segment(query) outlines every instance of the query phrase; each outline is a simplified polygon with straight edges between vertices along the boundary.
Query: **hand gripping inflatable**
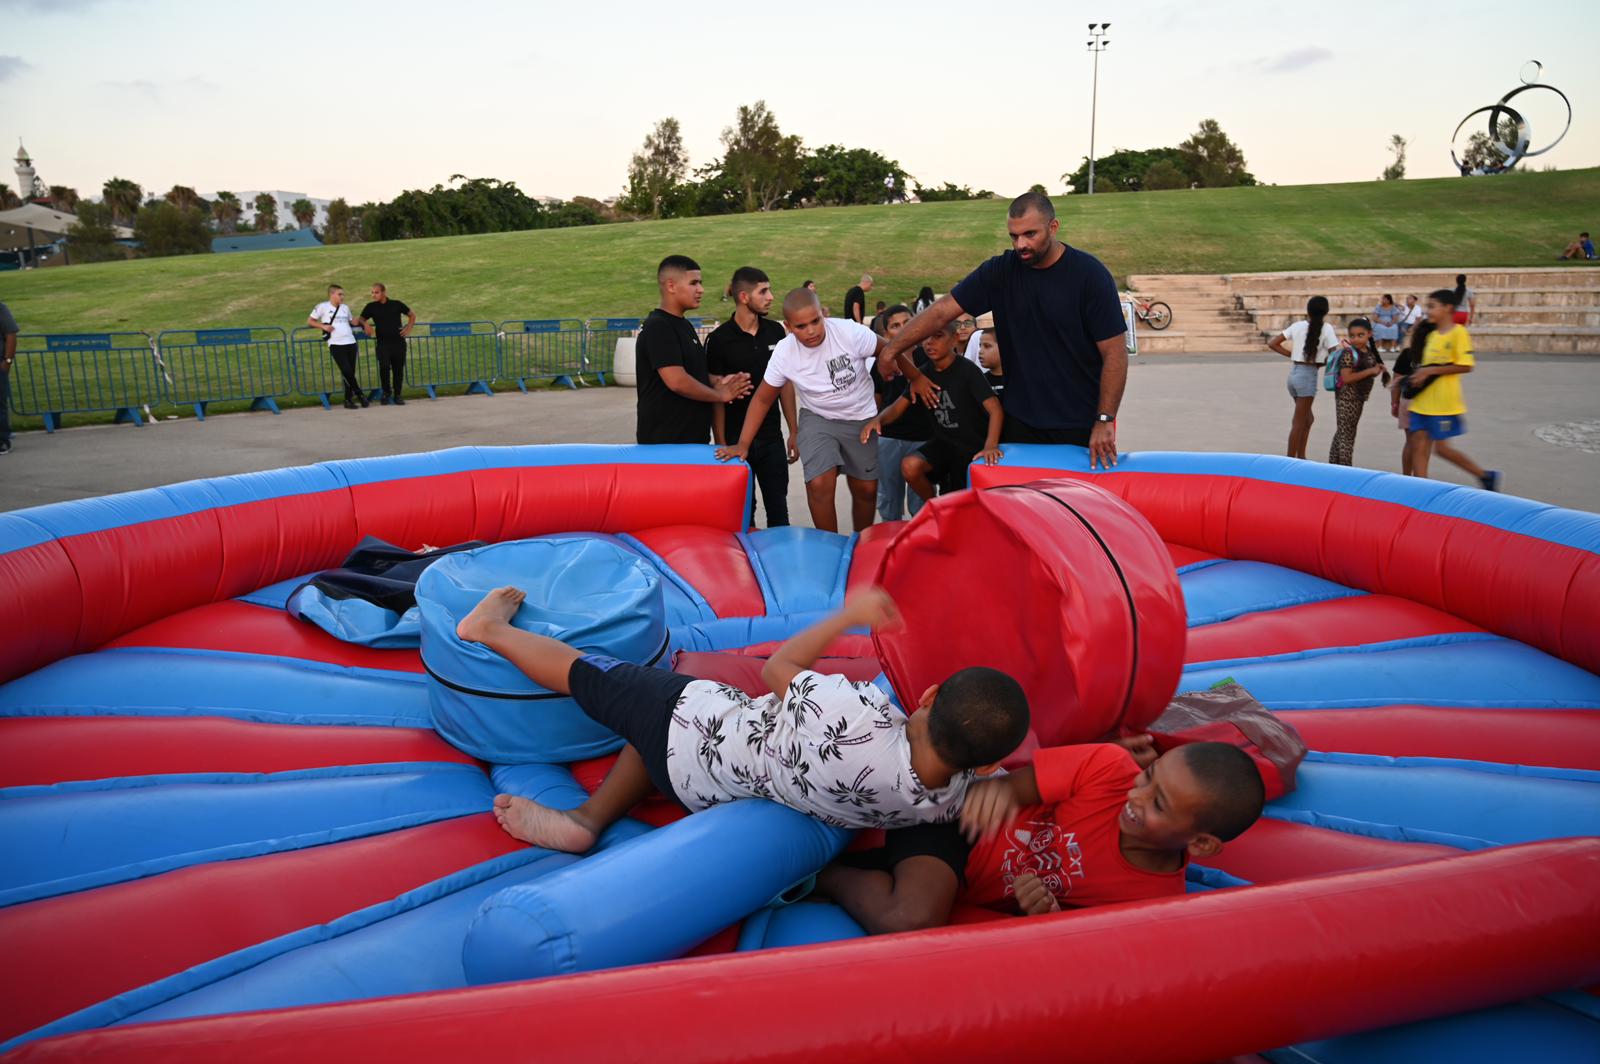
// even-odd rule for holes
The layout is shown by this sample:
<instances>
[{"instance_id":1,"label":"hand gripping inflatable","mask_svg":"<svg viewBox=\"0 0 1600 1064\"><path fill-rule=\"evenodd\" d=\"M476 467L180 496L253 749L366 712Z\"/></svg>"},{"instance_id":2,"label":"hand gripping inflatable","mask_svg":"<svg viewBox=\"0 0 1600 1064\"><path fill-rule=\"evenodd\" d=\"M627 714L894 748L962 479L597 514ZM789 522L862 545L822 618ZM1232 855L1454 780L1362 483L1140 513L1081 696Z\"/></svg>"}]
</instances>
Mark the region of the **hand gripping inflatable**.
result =
<instances>
[{"instance_id":1,"label":"hand gripping inflatable","mask_svg":"<svg viewBox=\"0 0 1600 1064\"><path fill-rule=\"evenodd\" d=\"M901 630L874 635L881 663L902 704L915 705L923 691L961 668L986 665L1008 672L1022 684L1030 701L1033 733L1042 746L1097 740L1121 729L1141 729L1162 712L1175 692L1182 668L1186 635L1185 605L1169 552L1148 522L1124 500L1082 480L1056 479L997 489L956 493L930 501L886 550L877 578L897 601L906 622Z\"/></svg>"},{"instance_id":2,"label":"hand gripping inflatable","mask_svg":"<svg viewBox=\"0 0 1600 1064\"><path fill-rule=\"evenodd\" d=\"M456 634L457 622L493 588L510 584L527 591L527 598L512 621L517 627L561 640L586 651L646 665L665 665L667 632L660 578L642 558L603 538L583 535L557 535L496 545L446 557L429 567L417 584L417 597L422 619L421 658L426 669L434 728L451 744L484 760L499 763L568 762L611 752L623 741L585 716L570 698L540 688L500 655L478 644L463 642Z\"/></svg>"},{"instance_id":3,"label":"hand gripping inflatable","mask_svg":"<svg viewBox=\"0 0 1600 1064\"><path fill-rule=\"evenodd\" d=\"M750 799L713 807L610 849L528 885L509 888L484 902L468 931L461 954L468 982L480 984L612 968L679 957L723 928L760 909L826 864L842 849L850 834L771 801Z\"/></svg>"}]
</instances>

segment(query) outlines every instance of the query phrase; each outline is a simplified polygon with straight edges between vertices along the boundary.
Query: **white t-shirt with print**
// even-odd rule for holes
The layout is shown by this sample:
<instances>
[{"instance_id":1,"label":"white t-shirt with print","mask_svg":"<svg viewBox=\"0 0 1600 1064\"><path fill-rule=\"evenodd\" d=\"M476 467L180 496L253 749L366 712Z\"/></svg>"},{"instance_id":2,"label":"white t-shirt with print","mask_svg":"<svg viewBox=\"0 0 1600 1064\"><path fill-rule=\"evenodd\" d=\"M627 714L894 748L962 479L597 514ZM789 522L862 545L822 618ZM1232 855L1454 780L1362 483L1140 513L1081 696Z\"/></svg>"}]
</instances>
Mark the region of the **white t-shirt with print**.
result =
<instances>
[{"instance_id":1,"label":"white t-shirt with print","mask_svg":"<svg viewBox=\"0 0 1600 1064\"><path fill-rule=\"evenodd\" d=\"M320 322L333 325L333 332L329 343L333 345L345 345L358 343L353 333L351 313L348 304L340 304L336 309L330 301L323 301L314 307L310 316Z\"/></svg>"},{"instance_id":2,"label":"white t-shirt with print","mask_svg":"<svg viewBox=\"0 0 1600 1064\"><path fill-rule=\"evenodd\" d=\"M823 418L836 421L863 421L875 417L877 413L870 371L879 338L871 329L852 321L830 318L824 322L824 338L816 348L805 347L792 333L775 346L763 378L764 382L778 388L791 381L795 384L800 404Z\"/></svg>"},{"instance_id":3,"label":"white t-shirt with print","mask_svg":"<svg viewBox=\"0 0 1600 1064\"><path fill-rule=\"evenodd\" d=\"M1288 347L1292 353L1292 361L1296 363L1305 363L1310 362L1325 363L1330 352L1339 346L1340 341L1334 328L1329 324L1324 322L1314 358L1307 358L1304 353L1304 349L1309 328L1309 321L1303 319L1288 326L1282 333Z\"/></svg>"},{"instance_id":4,"label":"white t-shirt with print","mask_svg":"<svg viewBox=\"0 0 1600 1064\"><path fill-rule=\"evenodd\" d=\"M773 800L840 827L895 827L955 819L974 773L958 772L945 787L930 791L912 770L905 718L875 684L853 682L842 676L803 671L796 675L781 703L775 694L754 698L729 685L700 679L686 686L669 724L667 757L671 781L679 801L693 812L727 801L757 797Z\"/></svg>"}]
</instances>

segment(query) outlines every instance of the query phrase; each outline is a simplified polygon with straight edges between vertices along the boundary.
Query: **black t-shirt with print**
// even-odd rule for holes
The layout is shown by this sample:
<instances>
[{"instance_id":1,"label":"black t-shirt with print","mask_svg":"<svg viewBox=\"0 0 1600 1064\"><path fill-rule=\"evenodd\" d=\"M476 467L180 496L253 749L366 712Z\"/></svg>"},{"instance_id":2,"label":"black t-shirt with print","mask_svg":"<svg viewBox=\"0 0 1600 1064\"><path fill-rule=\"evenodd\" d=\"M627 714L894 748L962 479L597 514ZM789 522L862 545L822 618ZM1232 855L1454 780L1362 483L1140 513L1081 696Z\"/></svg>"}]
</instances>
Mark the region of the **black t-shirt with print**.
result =
<instances>
[{"instance_id":1,"label":"black t-shirt with print","mask_svg":"<svg viewBox=\"0 0 1600 1064\"><path fill-rule=\"evenodd\" d=\"M857 321L865 325L867 319L865 308L866 303L864 290L858 285L850 288L846 295L843 315L846 319ZM859 314L855 313L854 308L859 309Z\"/></svg>"},{"instance_id":2,"label":"black t-shirt with print","mask_svg":"<svg viewBox=\"0 0 1600 1064\"><path fill-rule=\"evenodd\" d=\"M644 321L636 340L637 406L636 439L639 444L706 444L710 441L712 408L709 403L685 398L672 391L661 378L659 370L666 367L679 367L700 383L710 385L706 355L693 326L684 318L656 308Z\"/></svg>"},{"instance_id":3,"label":"black t-shirt with print","mask_svg":"<svg viewBox=\"0 0 1600 1064\"><path fill-rule=\"evenodd\" d=\"M909 406L898 419L882 428L882 437L913 442L925 442L933 437L933 429L930 411L926 406L912 399ZM872 374L875 391L881 399L879 406L880 411L886 409L898 399L907 396L909 388L908 378L902 374L885 383L874 363ZM912 352L913 364L921 371L926 372L929 364L919 347Z\"/></svg>"},{"instance_id":4,"label":"black t-shirt with print","mask_svg":"<svg viewBox=\"0 0 1600 1064\"><path fill-rule=\"evenodd\" d=\"M761 384L774 348L787 335L783 325L766 318L760 318L755 335L748 333L734 320L726 321L709 335L704 346L709 373L721 376L742 372L749 374L752 384L757 387ZM740 440L753 391L750 395L726 405L725 438L731 446ZM782 441L780 402L774 401L755 436L756 440L778 442Z\"/></svg>"},{"instance_id":5,"label":"black t-shirt with print","mask_svg":"<svg viewBox=\"0 0 1600 1064\"><path fill-rule=\"evenodd\" d=\"M964 357L957 356L945 370L941 371L931 363L922 370L940 388L938 405L931 410L932 438L945 441L961 449L964 454L974 455L981 451L987 439L988 415L982 404L994 396L980 367Z\"/></svg>"},{"instance_id":6,"label":"black t-shirt with print","mask_svg":"<svg viewBox=\"0 0 1600 1064\"><path fill-rule=\"evenodd\" d=\"M384 302L371 301L361 311L359 317L373 323L377 339L388 339L399 338L403 325L403 319L410 314L410 308L402 302L392 298Z\"/></svg>"},{"instance_id":7,"label":"black t-shirt with print","mask_svg":"<svg viewBox=\"0 0 1600 1064\"><path fill-rule=\"evenodd\" d=\"M997 397L1002 395L1005 387L1005 379L1003 375L997 374L990 372L986 372L984 376L992 391Z\"/></svg>"}]
</instances>

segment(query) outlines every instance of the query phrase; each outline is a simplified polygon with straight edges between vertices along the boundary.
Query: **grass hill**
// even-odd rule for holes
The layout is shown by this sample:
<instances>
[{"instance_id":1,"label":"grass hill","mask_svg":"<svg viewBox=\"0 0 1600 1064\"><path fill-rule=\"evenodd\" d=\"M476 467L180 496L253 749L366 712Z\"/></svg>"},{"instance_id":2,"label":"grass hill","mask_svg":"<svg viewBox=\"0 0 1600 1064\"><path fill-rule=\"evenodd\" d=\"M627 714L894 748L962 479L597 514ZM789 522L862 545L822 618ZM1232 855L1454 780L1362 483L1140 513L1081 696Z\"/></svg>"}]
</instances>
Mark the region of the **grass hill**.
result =
<instances>
[{"instance_id":1,"label":"grass hill","mask_svg":"<svg viewBox=\"0 0 1600 1064\"><path fill-rule=\"evenodd\" d=\"M26 333L300 324L332 280L344 285L359 308L372 281L382 280L425 321L639 315L654 304L653 266L665 253L689 253L705 266L708 292L702 313L721 319L728 311L717 295L736 266L754 263L771 273L780 292L808 278L817 279L827 303L839 309L845 289L865 270L879 281L871 299L908 300L925 283L943 292L981 260L1005 247L1004 202L983 201L795 211L266 252L133 261L0 274L0 300L8 304ZM1100 256L1120 279L1134 273L1263 271L1288 269L1548 265L1579 228L1594 228L1600 195L1600 169L1490 177L1056 197L1065 239Z\"/></svg>"}]
</instances>

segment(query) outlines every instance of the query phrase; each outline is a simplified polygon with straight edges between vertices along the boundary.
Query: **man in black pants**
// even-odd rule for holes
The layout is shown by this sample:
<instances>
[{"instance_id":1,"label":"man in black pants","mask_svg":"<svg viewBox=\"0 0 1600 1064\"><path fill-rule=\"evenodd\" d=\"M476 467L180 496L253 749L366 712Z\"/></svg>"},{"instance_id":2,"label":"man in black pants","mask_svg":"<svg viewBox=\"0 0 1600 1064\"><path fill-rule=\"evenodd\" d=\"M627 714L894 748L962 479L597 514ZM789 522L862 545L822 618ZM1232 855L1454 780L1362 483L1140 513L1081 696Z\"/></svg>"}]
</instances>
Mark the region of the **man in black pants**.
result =
<instances>
[{"instance_id":1,"label":"man in black pants","mask_svg":"<svg viewBox=\"0 0 1600 1064\"><path fill-rule=\"evenodd\" d=\"M1012 249L985 262L911 322L888 345L882 356L890 360L936 333L957 317L993 312L996 334L1005 358L1004 443L1072 444L1088 447L1092 467L1116 465L1115 421L1127 379L1126 333L1117 288L1111 274L1098 259L1057 239L1059 224L1050 199L1032 191L1015 199L1007 212ZM936 407L938 387L914 368L908 375L915 400Z\"/></svg>"},{"instance_id":2,"label":"man in black pants","mask_svg":"<svg viewBox=\"0 0 1600 1064\"><path fill-rule=\"evenodd\" d=\"M706 341L708 372L721 377L743 372L756 382L764 376L773 349L786 335L784 328L767 317L774 299L769 278L762 270L747 266L735 271L728 292L735 305L733 317L713 332ZM759 485L768 528L790 525L787 505L788 465L798 460L796 399L792 382L779 391L783 417L788 426L788 443L786 449L777 406L770 408L751 446L746 459ZM750 401L749 396L712 408L712 434L717 447L740 440Z\"/></svg>"},{"instance_id":3,"label":"man in black pants","mask_svg":"<svg viewBox=\"0 0 1600 1064\"><path fill-rule=\"evenodd\" d=\"M415 325L417 315L404 302L389 299L383 283L374 283L371 290L372 301L365 305L355 323L365 328L369 337L375 335L375 350L382 391L380 405L405 405L402 393L407 345L406 341ZM401 326L402 315L408 320Z\"/></svg>"},{"instance_id":4,"label":"man in black pants","mask_svg":"<svg viewBox=\"0 0 1600 1064\"><path fill-rule=\"evenodd\" d=\"M344 407L349 409L369 407L369 401L356 377L356 362L359 351L358 342L352 330L353 321L348 307L344 303L344 294L341 285L329 285L327 300L314 307L308 319L308 324L326 333L329 351L343 379Z\"/></svg>"},{"instance_id":5,"label":"man in black pants","mask_svg":"<svg viewBox=\"0 0 1600 1064\"><path fill-rule=\"evenodd\" d=\"M698 308L704 292L700 266L687 256L669 255L659 263L657 275L660 303L645 319L636 338L637 403L636 442L640 444L707 444L710 439L713 408L750 394L754 387L747 373L714 378L708 372L705 352L694 327L684 316L687 311Z\"/></svg>"}]
</instances>

